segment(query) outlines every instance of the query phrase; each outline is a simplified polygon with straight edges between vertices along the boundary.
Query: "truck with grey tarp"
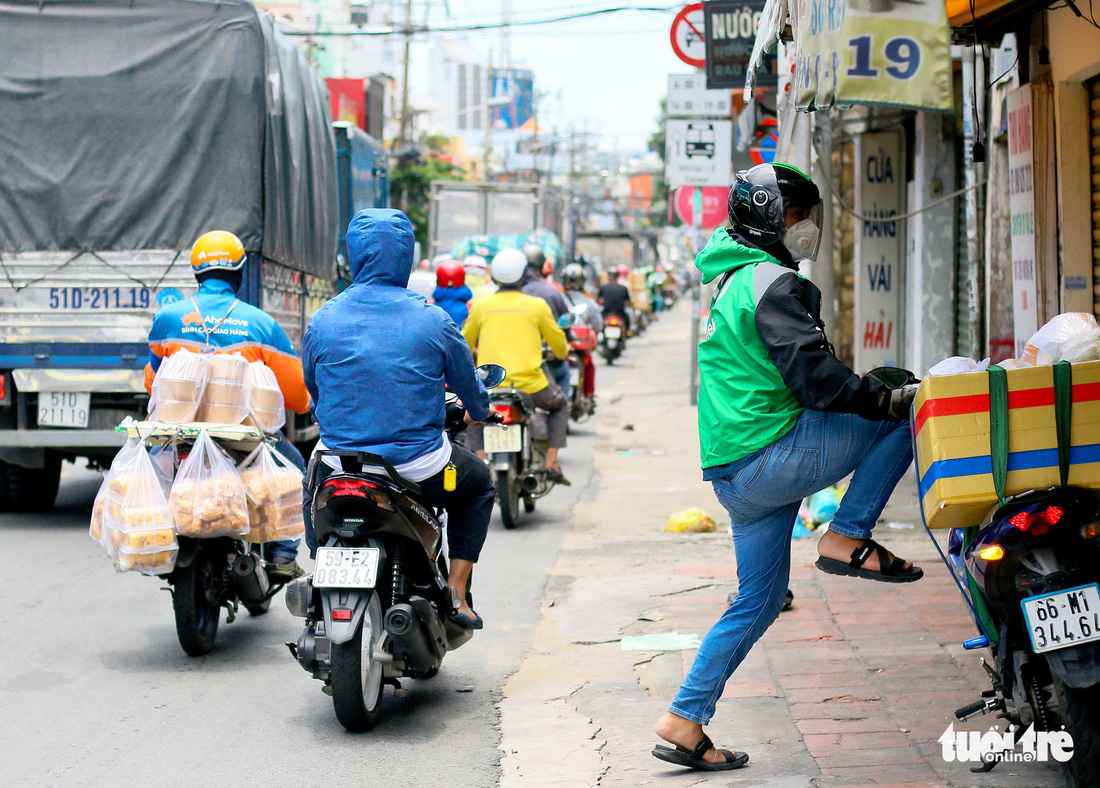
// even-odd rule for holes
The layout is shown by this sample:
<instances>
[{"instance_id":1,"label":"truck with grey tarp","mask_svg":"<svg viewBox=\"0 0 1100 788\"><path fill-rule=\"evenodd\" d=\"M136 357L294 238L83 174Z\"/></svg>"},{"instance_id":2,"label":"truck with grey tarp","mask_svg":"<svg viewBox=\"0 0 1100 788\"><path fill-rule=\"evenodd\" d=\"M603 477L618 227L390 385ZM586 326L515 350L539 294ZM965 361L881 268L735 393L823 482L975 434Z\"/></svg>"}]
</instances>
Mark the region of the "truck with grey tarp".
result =
<instances>
[{"instance_id":1,"label":"truck with grey tarp","mask_svg":"<svg viewBox=\"0 0 1100 788\"><path fill-rule=\"evenodd\" d=\"M56 493L62 459L84 458L102 467L124 441L114 428L126 415L142 416L148 404L142 374L149 357L147 336L154 313L165 304L188 297L197 288L189 267L189 247L203 232L221 228L239 235L249 255L242 298L270 312L297 344L309 315L334 292L338 218L335 149L326 84L265 14L243 0L0 0L0 510L48 509ZM293 419L287 426L292 440L310 437Z\"/></svg>"}]
</instances>

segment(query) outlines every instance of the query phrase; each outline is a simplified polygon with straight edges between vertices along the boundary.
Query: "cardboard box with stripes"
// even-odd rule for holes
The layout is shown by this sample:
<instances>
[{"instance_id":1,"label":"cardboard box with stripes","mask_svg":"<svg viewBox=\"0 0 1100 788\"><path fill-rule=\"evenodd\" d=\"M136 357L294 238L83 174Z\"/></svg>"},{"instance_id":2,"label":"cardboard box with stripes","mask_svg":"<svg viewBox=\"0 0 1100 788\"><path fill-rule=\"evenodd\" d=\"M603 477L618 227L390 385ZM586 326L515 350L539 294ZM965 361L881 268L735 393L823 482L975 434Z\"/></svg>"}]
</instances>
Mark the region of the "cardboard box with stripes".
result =
<instances>
[{"instance_id":1,"label":"cardboard box with stripes","mask_svg":"<svg viewBox=\"0 0 1100 788\"><path fill-rule=\"evenodd\" d=\"M924 378L913 404L913 423L919 492L926 521L931 528L948 528L978 525L998 501L992 470L989 375L985 372ZM1060 484L1053 367L1045 366L1008 371L1008 469L1004 491L1006 496ZM1072 409L1068 481L1071 485L1100 488L1100 361L1072 364Z\"/></svg>"}]
</instances>

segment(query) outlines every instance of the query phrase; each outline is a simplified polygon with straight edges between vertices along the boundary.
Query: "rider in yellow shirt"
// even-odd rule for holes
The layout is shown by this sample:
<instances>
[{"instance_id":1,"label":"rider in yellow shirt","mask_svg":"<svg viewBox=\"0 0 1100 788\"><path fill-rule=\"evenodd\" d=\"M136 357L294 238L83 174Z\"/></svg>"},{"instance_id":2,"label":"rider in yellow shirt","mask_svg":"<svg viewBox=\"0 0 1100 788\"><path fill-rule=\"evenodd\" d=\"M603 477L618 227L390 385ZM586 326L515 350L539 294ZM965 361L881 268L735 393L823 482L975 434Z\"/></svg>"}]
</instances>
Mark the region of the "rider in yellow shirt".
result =
<instances>
[{"instance_id":1,"label":"rider in yellow shirt","mask_svg":"<svg viewBox=\"0 0 1100 788\"><path fill-rule=\"evenodd\" d=\"M497 254L492 261L490 270L492 278L500 288L495 294L473 300L463 331L464 336L476 355L478 364L499 364L507 370L506 384L528 394L535 406L549 413L548 424L549 448L546 461L550 480L568 484L557 462L558 449L564 448L569 414L569 402L559 386L544 374L542 347L544 340L558 359L565 359L569 349L565 334L557 324L546 301L520 292L521 282L527 263L527 257L517 249L506 249Z\"/></svg>"}]
</instances>

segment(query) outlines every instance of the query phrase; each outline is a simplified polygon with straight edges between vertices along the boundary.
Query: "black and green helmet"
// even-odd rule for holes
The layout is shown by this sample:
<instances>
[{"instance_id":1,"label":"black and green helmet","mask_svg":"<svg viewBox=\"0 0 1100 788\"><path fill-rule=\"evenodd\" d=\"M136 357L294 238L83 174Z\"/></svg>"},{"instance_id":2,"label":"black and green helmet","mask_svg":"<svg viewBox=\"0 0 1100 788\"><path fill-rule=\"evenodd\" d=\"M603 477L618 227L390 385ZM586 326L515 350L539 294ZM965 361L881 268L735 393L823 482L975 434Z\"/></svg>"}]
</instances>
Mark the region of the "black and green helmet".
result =
<instances>
[{"instance_id":1,"label":"black and green helmet","mask_svg":"<svg viewBox=\"0 0 1100 788\"><path fill-rule=\"evenodd\" d=\"M735 181L728 198L728 214L734 229L761 247L781 243L786 229L785 214L787 209L793 205L812 209L821 203L818 187L798 168L785 163L759 164L758 166L736 172Z\"/></svg>"}]
</instances>

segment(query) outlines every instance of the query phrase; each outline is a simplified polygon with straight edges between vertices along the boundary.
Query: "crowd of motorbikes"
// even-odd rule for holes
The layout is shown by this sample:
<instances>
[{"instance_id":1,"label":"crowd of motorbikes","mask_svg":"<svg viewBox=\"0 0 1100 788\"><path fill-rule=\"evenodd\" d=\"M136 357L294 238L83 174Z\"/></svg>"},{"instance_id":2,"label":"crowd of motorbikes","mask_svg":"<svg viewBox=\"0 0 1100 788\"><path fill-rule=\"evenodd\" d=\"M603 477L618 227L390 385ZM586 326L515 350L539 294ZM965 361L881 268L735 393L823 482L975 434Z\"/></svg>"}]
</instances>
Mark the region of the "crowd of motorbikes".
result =
<instances>
[{"instance_id":1,"label":"crowd of motorbikes","mask_svg":"<svg viewBox=\"0 0 1100 788\"><path fill-rule=\"evenodd\" d=\"M313 523L319 545L313 574L293 579L268 576L259 546L237 538L194 539L180 536L176 565L169 575L179 641L189 655L203 655L212 649L223 607L231 623L240 606L255 616L267 611L273 596L286 585L286 607L305 624L297 640L287 644L295 659L331 694L337 719L350 731L368 730L379 718L383 688L390 684L402 695L401 678L427 679L436 674L446 653L469 641L472 632L449 619L459 602L447 584L446 513L423 502L418 485L402 478L384 458L364 452L325 452L341 469L318 483L315 469L306 483L313 494ZM1065 765L1071 786L1100 786L1100 500L1092 490L1063 486L1028 491L1005 499L980 522L951 531L946 558L981 634L963 644L966 649L989 649L992 658L980 660L991 683L978 700L956 711L959 721L991 712L1010 723L1015 742L1042 731L1067 731L1073 740L1073 756ZM555 486L544 465L547 445L545 418L521 390L500 387L506 371L491 365L478 368L490 396L495 423L484 425L484 446L494 478L503 524L511 530ZM593 354L599 353L610 366L621 355L629 336L645 330L649 312L634 312L629 329L619 315L585 315L589 307L580 303L559 321L568 334L572 422L583 423L596 412ZM448 394L446 430L457 441L465 429L461 404ZM903 370L877 370L892 386L916 385L916 380ZM1004 751L986 750L978 770L988 771L1006 758ZM222 447L232 458L242 454L229 440Z\"/></svg>"}]
</instances>

